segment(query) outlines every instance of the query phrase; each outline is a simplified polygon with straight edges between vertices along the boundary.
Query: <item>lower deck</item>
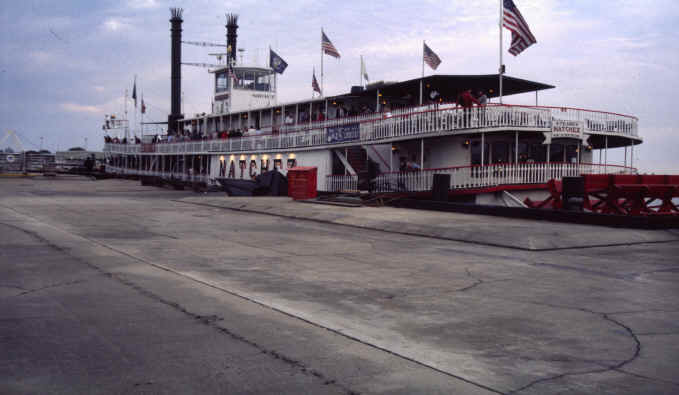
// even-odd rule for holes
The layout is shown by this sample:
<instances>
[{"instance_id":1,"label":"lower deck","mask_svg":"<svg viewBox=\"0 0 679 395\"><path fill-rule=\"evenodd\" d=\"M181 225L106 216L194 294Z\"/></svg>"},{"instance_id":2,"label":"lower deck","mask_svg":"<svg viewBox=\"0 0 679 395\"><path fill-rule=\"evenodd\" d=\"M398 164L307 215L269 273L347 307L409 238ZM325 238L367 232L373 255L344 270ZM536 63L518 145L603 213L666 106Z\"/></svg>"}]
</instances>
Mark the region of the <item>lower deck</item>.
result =
<instances>
[{"instance_id":1,"label":"lower deck","mask_svg":"<svg viewBox=\"0 0 679 395\"><path fill-rule=\"evenodd\" d=\"M548 145L541 144L539 135L534 133L505 133L477 136L449 136L427 139L401 141L388 144L361 145L290 152L261 152L242 154L207 153L201 154L109 154L107 172L124 175L152 176L187 182L198 182L214 186L219 178L251 180L264 172L275 169L286 175L288 170L297 166L317 167L317 185L320 192L356 192L362 190L381 193L430 191L436 174L450 175L450 190L455 193L472 194L484 189L506 186L516 189L543 188L548 180L584 174L635 173L636 169L626 164L594 163L595 155L591 149L572 141L552 142Z\"/></svg>"}]
</instances>

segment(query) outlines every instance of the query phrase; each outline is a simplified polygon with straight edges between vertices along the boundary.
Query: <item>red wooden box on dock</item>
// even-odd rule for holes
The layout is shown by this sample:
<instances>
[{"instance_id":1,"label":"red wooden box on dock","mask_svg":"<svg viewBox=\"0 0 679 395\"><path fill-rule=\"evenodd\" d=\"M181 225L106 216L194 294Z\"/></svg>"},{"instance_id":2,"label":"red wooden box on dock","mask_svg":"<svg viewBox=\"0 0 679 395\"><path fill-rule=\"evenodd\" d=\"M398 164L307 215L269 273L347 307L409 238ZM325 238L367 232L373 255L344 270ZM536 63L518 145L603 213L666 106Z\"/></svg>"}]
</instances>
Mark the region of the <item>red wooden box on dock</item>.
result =
<instances>
[{"instance_id":1,"label":"red wooden box on dock","mask_svg":"<svg viewBox=\"0 0 679 395\"><path fill-rule=\"evenodd\" d=\"M317 196L317 167L293 167L287 171L288 187L288 196L289 196L296 200L311 199Z\"/></svg>"}]
</instances>

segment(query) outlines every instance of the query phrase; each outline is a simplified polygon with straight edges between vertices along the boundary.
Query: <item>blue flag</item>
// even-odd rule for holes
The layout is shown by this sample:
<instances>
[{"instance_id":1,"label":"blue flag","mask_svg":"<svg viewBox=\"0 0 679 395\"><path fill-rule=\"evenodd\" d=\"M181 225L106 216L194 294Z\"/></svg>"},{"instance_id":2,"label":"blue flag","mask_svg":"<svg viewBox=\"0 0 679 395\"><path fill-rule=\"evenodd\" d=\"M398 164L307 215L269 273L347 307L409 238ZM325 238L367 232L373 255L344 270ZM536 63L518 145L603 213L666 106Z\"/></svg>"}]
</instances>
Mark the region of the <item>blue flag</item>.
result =
<instances>
[{"instance_id":1,"label":"blue flag","mask_svg":"<svg viewBox=\"0 0 679 395\"><path fill-rule=\"evenodd\" d=\"M272 50L270 48L270 67L277 73L278 73L282 74L287 67L288 65L281 57Z\"/></svg>"}]
</instances>

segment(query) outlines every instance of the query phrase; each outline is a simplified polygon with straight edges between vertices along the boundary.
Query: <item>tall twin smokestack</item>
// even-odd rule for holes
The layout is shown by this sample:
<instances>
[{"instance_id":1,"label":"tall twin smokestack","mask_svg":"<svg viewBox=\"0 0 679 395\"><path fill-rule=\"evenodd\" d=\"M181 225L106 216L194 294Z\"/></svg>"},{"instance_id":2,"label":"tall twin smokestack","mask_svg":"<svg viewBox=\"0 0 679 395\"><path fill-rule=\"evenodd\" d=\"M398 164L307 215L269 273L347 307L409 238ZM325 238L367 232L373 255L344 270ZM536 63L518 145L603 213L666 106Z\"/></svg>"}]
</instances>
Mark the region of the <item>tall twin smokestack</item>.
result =
<instances>
[{"instance_id":1,"label":"tall twin smokestack","mask_svg":"<svg viewBox=\"0 0 679 395\"><path fill-rule=\"evenodd\" d=\"M171 8L171 17L170 21L171 25L171 112L168 116L168 135L176 135L182 130L178 130L177 121L184 118L181 112L181 60L182 28L183 18L182 20L183 8ZM228 55L229 62L236 60L237 42L238 14L227 14L227 45L229 50Z\"/></svg>"},{"instance_id":2,"label":"tall twin smokestack","mask_svg":"<svg viewBox=\"0 0 679 395\"><path fill-rule=\"evenodd\" d=\"M181 58L182 18L183 8L170 8L172 18L170 19L171 27L171 112L168 116L168 135L178 135L178 128L177 121L183 118L183 114L181 114Z\"/></svg>"}]
</instances>

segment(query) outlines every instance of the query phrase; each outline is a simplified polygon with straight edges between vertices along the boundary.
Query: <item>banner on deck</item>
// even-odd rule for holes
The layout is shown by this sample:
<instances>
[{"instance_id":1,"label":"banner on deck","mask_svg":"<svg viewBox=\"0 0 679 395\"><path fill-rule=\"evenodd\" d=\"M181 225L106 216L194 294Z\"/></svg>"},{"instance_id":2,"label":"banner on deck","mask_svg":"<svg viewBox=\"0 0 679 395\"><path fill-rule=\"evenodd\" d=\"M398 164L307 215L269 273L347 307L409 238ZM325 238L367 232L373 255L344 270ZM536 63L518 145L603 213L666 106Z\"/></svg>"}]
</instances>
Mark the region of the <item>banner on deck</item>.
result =
<instances>
[{"instance_id":1,"label":"banner on deck","mask_svg":"<svg viewBox=\"0 0 679 395\"><path fill-rule=\"evenodd\" d=\"M583 123L580 121L575 121L554 119L552 123L552 127L551 136L552 139L562 138L581 139L583 134Z\"/></svg>"},{"instance_id":2,"label":"banner on deck","mask_svg":"<svg viewBox=\"0 0 679 395\"><path fill-rule=\"evenodd\" d=\"M360 139L360 123L353 123L353 124L331 127L327 127L327 143L339 143L343 142L356 141Z\"/></svg>"}]
</instances>

